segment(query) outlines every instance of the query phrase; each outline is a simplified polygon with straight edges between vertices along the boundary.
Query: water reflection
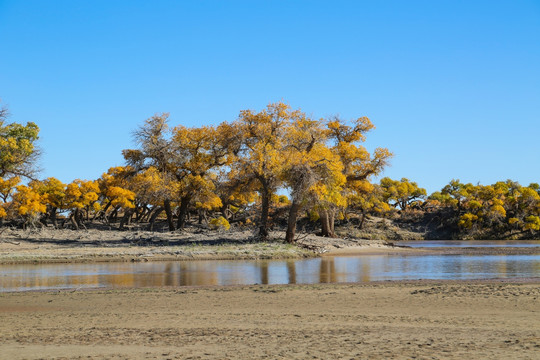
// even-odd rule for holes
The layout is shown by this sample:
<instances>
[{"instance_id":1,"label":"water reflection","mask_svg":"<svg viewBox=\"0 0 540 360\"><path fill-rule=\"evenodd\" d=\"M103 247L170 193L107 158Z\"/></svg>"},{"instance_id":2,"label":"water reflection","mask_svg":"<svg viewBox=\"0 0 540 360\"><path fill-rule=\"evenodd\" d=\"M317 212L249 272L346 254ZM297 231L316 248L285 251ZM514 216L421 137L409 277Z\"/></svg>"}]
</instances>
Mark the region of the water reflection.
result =
<instances>
[{"instance_id":1,"label":"water reflection","mask_svg":"<svg viewBox=\"0 0 540 360\"><path fill-rule=\"evenodd\" d=\"M535 277L540 276L540 255L478 256L456 255L433 255L411 256L388 255L372 256L350 257L325 257L316 259L279 261L201 261L130 263L74 264L18 265L0 265L0 291L16 291L44 289L88 288L111 287L115 288L132 287L213 285L282 284L302 284L348 282L364 282L382 280L421 279L457 279Z\"/></svg>"}]
</instances>

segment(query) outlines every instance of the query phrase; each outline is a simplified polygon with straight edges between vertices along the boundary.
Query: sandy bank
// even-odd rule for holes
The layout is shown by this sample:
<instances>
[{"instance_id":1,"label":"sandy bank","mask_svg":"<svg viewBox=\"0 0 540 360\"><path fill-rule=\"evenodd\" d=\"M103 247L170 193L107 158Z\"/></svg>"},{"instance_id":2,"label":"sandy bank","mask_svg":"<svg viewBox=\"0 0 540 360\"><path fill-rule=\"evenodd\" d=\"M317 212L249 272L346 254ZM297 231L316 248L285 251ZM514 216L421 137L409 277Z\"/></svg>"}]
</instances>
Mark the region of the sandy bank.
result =
<instances>
[{"instance_id":1,"label":"sandy bank","mask_svg":"<svg viewBox=\"0 0 540 360\"><path fill-rule=\"evenodd\" d=\"M9 229L0 234L0 264L31 263L67 263L84 262L149 261L211 259L276 259L312 257L338 249L354 248L387 248L390 252L392 247L385 245L383 241L343 239L332 239L303 234L296 245L284 244L284 232L272 232L268 240L263 242L256 238L252 231L239 231L221 232L188 230L183 232L172 232L164 233L140 231L130 232L99 230L83 230L79 231L42 229L26 231Z\"/></svg>"},{"instance_id":2,"label":"sandy bank","mask_svg":"<svg viewBox=\"0 0 540 360\"><path fill-rule=\"evenodd\" d=\"M0 264L35 263L119 262L130 261L210 260L249 259L278 259L301 258L320 256L341 256L393 254L411 255L420 254L436 254L447 255L456 254L479 255L527 255L540 254L540 247L530 248L409 248L394 246L384 240L365 240L350 238L325 238L310 234L300 234L297 243L293 245L284 243L285 234L281 231L272 231L268 240L263 242L256 238L253 230L220 232L191 229L181 232L114 231L93 229L80 231L43 229L26 231L3 229L0 235Z\"/></svg>"},{"instance_id":3,"label":"sandy bank","mask_svg":"<svg viewBox=\"0 0 540 360\"><path fill-rule=\"evenodd\" d=\"M336 248L322 254L322 256L345 256L368 255L398 254L406 255L409 254L430 254L435 252L429 249L392 246L390 245L379 243L372 243L374 244L355 245L342 248Z\"/></svg>"},{"instance_id":4,"label":"sandy bank","mask_svg":"<svg viewBox=\"0 0 540 360\"><path fill-rule=\"evenodd\" d=\"M494 281L456 282L389 282L368 284L261 286L201 288L144 289L107 291L0 293L0 358L7 359L63 358L68 359L164 359L168 358L215 359L344 359L433 358L456 359L474 358L507 359L535 359L540 349L540 323L537 316L540 311L540 285L538 279L523 283Z\"/></svg>"}]
</instances>

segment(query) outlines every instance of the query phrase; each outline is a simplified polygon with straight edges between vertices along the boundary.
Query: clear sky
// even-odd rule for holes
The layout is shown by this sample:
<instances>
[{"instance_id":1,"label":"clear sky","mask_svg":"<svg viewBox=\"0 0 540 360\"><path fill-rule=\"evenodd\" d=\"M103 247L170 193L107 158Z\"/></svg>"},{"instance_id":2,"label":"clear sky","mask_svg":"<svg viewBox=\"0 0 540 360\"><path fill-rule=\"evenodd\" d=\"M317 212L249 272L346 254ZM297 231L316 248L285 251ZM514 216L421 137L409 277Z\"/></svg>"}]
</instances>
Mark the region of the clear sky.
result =
<instances>
[{"instance_id":1,"label":"clear sky","mask_svg":"<svg viewBox=\"0 0 540 360\"><path fill-rule=\"evenodd\" d=\"M385 146L396 154L384 175L394 178L409 177L431 192L441 188L453 178L486 184L511 178L525 184L540 181L540 0L486 1L203 1L59 1L0 1L0 97L12 114L10 120L21 123L34 120L41 129L42 177L54 176L67 183L76 178L95 179L110 167L124 164L120 150L133 147L132 131L155 112L171 112L171 123L196 126L234 120L242 109L262 110L268 103L282 100L318 118L338 114L345 118L368 116L378 128L368 135L367 148Z\"/></svg>"}]
</instances>

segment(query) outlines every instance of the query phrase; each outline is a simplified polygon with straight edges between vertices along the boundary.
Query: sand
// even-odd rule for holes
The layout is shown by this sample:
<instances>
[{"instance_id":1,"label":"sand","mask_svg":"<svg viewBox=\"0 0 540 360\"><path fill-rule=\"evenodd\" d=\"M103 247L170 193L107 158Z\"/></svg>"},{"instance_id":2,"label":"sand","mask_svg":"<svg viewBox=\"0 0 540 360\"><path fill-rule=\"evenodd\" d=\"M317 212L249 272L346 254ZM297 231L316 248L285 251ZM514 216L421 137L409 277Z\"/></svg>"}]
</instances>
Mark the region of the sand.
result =
<instances>
[{"instance_id":1,"label":"sand","mask_svg":"<svg viewBox=\"0 0 540 360\"><path fill-rule=\"evenodd\" d=\"M20 230L4 229L0 234L0 264L37 263L115 262L124 261L165 261L201 259L284 259L313 257L340 249L368 249L393 251L395 249L384 241L374 240L345 239L320 237L312 234L300 234L297 243L293 245L284 242L285 231L272 231L268 239L263 241L257 238L254 230L247 230L220 232L190 228L182 232L119 231L111 230L60 230L48 229Z\"/></svg>"},{"instance_id":2,"label":"sand","mask_svg":"<svg viewBox=\"0 0 540 360\"><path fill-rule=\"evenodd\" d=\"M332 255L347 256L345 255L392 254L412 255L425 254L510 255L540 255L540 247L460 248L407 248L396 246L386 240L369 240L350 237L340 238L326 238L311 234L299 233L296 244L292 245L284 242L285 231L272 231L268 239L262 241L256 237L256 231L247 229L221 232L192 227L181 232L118 231L93 229L76 231L67 229L57 230L44 228L40 229L26 230L4 228L0 232L0 264L43 263L115 262L130 261L153 261L246 259L288 259Z\"/></svg>"},{"instance_id":3,"label":"sand","mask_svg":"<svg viewBox=\"0 0 540 360\"><path fill-rule=\"evenodd\" d=\"M0 295L0 359L7 359L324 359L403 359L538 359L540 352L540 279L531 279L520 283L504 281L436 282L431 281L358 284L344 284L147 289L5 293Z\"/></svg>"}]
</instances>

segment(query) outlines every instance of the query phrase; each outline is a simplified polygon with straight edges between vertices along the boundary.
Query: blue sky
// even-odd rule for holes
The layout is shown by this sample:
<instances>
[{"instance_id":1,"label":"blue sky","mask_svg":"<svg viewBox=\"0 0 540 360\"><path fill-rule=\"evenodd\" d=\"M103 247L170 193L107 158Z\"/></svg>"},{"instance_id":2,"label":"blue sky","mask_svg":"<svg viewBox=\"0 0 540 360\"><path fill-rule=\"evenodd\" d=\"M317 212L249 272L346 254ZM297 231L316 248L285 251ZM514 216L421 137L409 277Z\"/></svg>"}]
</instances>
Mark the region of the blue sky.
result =
<instances>
[{"instance_id":1,"label":"blue sky","mask_svg":"<svg viewBox=\"0 0 540 360\"><path fill-rule=\"evenodd\" d=\"M368 135L366 148L387 147L396 154L384 175L394 178L409 177L430 191L439 189L455 177L465 182L490 183L511 178L525 184L540 181L540 1L140 1L0 1L0 97L12 114L11 122L35 121L41 129L42 177L54 176L67 183L75 178L96 179L111 166L124 164L120 150L133 147L132 131L155 112L171 112L171 123L196 126L234 120L242 109L260 110L269 103L282 100L318 118L338 114L345 118L368 116L378 128Z\"/></svg>"}]
</instances>

